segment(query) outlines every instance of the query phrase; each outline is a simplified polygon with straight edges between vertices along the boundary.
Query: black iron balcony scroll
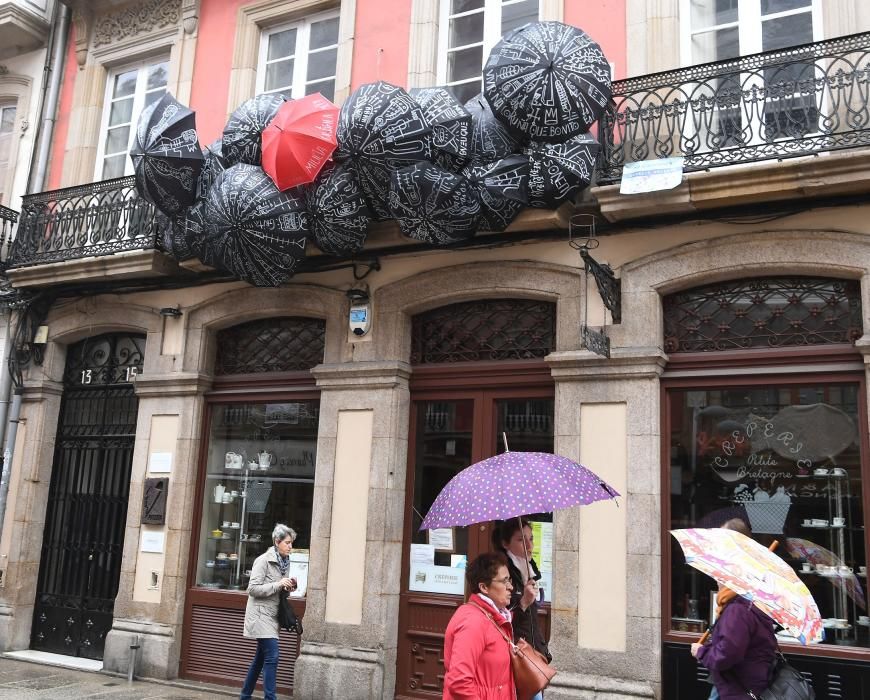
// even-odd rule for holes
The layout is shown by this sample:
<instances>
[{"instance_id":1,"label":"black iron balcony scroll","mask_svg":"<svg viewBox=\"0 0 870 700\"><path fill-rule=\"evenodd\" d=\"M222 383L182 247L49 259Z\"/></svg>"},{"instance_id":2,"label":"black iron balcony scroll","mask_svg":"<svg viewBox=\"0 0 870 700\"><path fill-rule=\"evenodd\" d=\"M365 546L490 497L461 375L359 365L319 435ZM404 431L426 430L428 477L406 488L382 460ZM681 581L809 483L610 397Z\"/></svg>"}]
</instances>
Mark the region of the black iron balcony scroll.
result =
<instances>
[{"instance_id":1,"label":"black iron balcony scroll","mask_svg":"<svg viewBox=\"0 0 870 700\"><path fill-rule=\"evenodd\" d=\"M18 212L0 205L0 271L5 270L10 246L13 239L15 226L18 219Z\"/></svg>"},{"instance_id":2,"label":"black iron balcony scroll","mask_svg":"<svg viewBox=\"0 0 870 700\"><path fill-rule=\"evenodd\" d=\"M119 252L156 247L157 229L154 206L137 196L133 178L132 176L24 196L17 235L10 251L8 267L16 267L57 262L93 256L108 255Z\"/></svg>"},{"instance_id":3,"label":"black iron balcony scroll","mask_svg":"<svg viewBox=\"0 0 870 700\"><path fill-rule=\"evenodd\" d=\"M601 121L598 184L619 182L625 163L683 155L685 171L773 159L781 159L870 145L870 32L825 41L623 80L613 83L613 102Z\"/></svg>"}]
</instances>

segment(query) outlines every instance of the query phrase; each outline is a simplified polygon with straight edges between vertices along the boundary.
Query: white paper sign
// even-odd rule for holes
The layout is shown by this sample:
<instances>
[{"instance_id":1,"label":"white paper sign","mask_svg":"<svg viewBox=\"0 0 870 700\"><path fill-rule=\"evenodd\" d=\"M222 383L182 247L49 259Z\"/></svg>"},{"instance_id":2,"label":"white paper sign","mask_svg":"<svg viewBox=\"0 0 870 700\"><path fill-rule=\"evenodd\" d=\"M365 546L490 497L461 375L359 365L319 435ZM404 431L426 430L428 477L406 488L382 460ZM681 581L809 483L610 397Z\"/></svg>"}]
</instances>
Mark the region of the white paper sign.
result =
<instances>
[{"instance_id":1,"label":"white paper sign","mask_svg":"<svg viewBox=\"0 0 870 700\"><path fill-rule=\"evenodd\" d=\"M291 597L302 597L306 595L309 563L307 554L297 553L291 553L287 575L288 578L296 578L297 584L297 589L290 594Z\"/></svg>"},{"instance_id":2,"label":"white paper sign","mask_svg":"<svg viewBox=\"0 0 870 700\"><path fill-rule=\"evenodd\" d=\"M434 565L435 546L429 544L411 544L411 565Z\"/></svg>"},{"instance_id":3,"label":"white paper sign","mask_svg":"<svg viewBox=\"0 0 870 700\"><path fill-rule=\"evenodd\" d=\"M633 162L624 164L620 188L620 194L635 194L672 189L676 187L682 182L684 157L668 158Z\"/></svg>"},{"instance_id":4,"label":"white paper sign","mask_svg":"<svg viewBox=\"0 0 870 700\"><path fill-rule=\"evenodd\" d=\"M417 564L411 563L409 589L413 591L452 594L463 595L465 586L465 569L440 566Z\"/></svg>"},{"instance_id":5,"label":"white paper sign","mask_svg":"<svg viewBox=\"0 0 870 700\"><path fill-rule=\"evenodd\" d=\"M437 551L454 552L454 547L453 528L441 528L429 530L429 542Z\"/></svg>"},{"instance_id":6,"label":"white paper sign","mask_svg":"<svg viewBox=\"0 0 870 700\"><path fill-rule=\"evenodd\" d=\"M165 533L161 531L143 531L141 537L141 546L140 548L142 552L161 553L164 551Z\"/></svg>"},{"instance_id":7,"label":"white paper sign","mask_svg":"<svg viewBox=\"0 0 870 700\"><path fill-rule=\"evenodd\" d=\"M172 461L172 453L168 452L151 452L149 459L149 464L148 468L151 473L168 473L171 471Z\"/></svg>"}]
</instances>

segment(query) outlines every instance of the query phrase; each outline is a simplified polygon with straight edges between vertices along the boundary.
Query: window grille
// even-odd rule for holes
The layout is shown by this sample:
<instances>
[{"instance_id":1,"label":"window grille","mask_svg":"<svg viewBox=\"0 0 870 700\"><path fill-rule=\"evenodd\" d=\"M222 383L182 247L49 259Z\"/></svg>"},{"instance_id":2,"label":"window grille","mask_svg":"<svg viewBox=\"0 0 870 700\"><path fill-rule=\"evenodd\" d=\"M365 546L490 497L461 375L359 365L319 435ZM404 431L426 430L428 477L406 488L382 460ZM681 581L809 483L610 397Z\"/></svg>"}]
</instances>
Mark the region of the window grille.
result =
<instances>
[{"instance_id":1,"label":"window grille","mask_svg":"<svg viewBox=\"0 0 870 700\"><path fill-rule=\"evenodd\" d=\"M217 351L214 375L222 375L296 371L308 370L323 361L325 338L325 323L322 319L298 317L288 317L275 319L261 319L236 325L217 332Z\"/></svg>"}]
</instances>

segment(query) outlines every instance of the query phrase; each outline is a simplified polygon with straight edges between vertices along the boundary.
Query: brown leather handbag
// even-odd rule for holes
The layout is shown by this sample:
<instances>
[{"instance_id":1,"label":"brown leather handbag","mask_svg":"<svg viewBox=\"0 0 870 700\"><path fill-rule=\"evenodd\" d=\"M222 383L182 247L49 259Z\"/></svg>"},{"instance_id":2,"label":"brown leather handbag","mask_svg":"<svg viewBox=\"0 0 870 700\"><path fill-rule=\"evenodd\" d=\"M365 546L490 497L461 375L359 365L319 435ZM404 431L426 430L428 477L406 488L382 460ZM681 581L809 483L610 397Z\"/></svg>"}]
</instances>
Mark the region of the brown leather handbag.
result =
<instances>
[{"instance_id":1,"label":"brown leather handbag","mask_svg":"<svg viewBox=\"0 0 870 700\"><path fill-rule=\"evenodd\" d=\"M476 607L490 620L508 644L511 651L511 663L517 697L517 700L529 700L548 686L558 671L547 662L546 658L523 639L515 643L506 635L490 613L475 603L471 603Z\"/></svg>"}]
</instances>

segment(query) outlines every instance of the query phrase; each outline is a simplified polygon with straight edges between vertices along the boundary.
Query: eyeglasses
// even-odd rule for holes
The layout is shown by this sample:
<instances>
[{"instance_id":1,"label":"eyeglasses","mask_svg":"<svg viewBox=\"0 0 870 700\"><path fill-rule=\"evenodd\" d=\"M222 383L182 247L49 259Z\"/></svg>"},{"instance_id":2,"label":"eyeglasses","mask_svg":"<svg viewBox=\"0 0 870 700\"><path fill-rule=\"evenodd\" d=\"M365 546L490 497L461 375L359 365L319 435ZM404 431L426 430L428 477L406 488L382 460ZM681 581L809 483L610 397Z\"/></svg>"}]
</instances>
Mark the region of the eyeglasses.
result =
<instances>
[{"instance_id":1,"label":"eyeglasses","mask_svg":"<svg viewBox=\"0 0 870 700\"><path fill-rule=\"evenodd\" d=\"M494 579L490 582L493 583L500 583L506 586L511 586L512 588L512 581L510 577L509 576L502 579Z\"/></svg>"}]
</instances>

